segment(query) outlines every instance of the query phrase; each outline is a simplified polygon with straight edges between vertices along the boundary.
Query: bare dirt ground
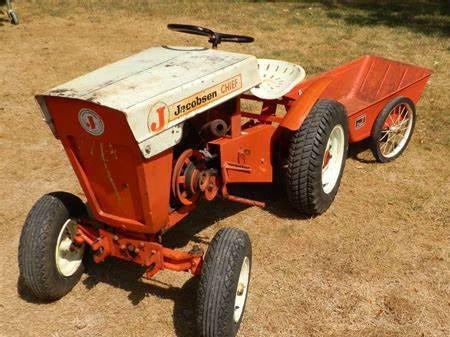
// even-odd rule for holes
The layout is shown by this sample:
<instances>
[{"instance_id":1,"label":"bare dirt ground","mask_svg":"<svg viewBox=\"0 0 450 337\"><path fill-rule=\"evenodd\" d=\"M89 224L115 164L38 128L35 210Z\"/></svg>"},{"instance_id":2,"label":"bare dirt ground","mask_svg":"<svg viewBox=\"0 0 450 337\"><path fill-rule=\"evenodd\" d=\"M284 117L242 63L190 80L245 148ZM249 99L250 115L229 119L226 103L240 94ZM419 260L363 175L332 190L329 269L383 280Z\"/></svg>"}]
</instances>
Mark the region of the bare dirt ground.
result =
<instances>
[{"instance_id":1,"label":"bare dirt ground","mask_svg":"<svg viewBox=\"0 0 450 337\"><path fill-rule=\"evenodd\" d=\"M449 11L435 2L411 1L399 10L382 4L359 7L359 3L339 6L325 6L316 1L284 4L240 3L194 4L186 2L157 5L143 1L124 2L114 1L30 1L16 4L22 22L18 27L0 20L0 337L39 336L194 336L193 324L196 281L185 274L162 272L152 281L141 281L130 266L114 261L107 262L85 276L70 294L55 303L39 303L26 290L18 291L17 247L22 223L32 204L44 193L62 189L84 196L61 147L41 120L33 95L82 74L151 46L163 44L205 44L201 38L169 32L164 26L169 22L192 23L255 36L256 42L250 45L223 45L224 49L246 52L261 57L279 58L302 64L310 75L320 72L364 54L377 54L432 68L435 72L419 104L416 131L409 148L401 158L390 164L377 164L363 146L351 149L340 191L332 207L322 216L312 219L301 219L287 206L284 196L262 189L256 196L270 200L268 209L218 202L202 207L168 236L167 241L178 247L190 246L194 241L208 242L216 231L223 226L238 226L249 232L253 242L254 266L249 300L240 336L346 336L427 336L446 337L450 335L450 98Z\"/></svg>"}]
</instances>

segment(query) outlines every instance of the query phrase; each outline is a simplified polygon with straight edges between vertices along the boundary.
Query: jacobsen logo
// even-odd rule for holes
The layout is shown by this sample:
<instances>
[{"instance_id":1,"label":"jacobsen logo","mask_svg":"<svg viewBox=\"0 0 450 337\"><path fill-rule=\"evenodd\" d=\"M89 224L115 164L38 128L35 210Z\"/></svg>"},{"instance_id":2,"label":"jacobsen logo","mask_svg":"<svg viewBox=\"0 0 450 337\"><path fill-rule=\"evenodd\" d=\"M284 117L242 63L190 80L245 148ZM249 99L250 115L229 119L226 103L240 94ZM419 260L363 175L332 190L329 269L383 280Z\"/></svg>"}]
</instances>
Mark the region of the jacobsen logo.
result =
<instances>
[{"instance_id":1,"label":"jacobsen logo","mask_svg":"<svg viewBox=\"0 0 450 337\"><path fill-rule=\"evenodd\" d=\"M208 93L209 94L201 96L196 96L192 102L188 102L184 105L180 104L176 106L176 111L174 111L173 115L176 116L180 116L201 105L213 100L218 97L217 96L217 91L216 91Z\"/></svg>"},{"instance_id":2,"label":"jacobsen logo","mask_svg":"<svg viewBox=\"0 0 450 337\"><path fill-rule=\"evenodd\" d=\"M240 74L227 80L175 103L169 106L165 103L161 101L154 104L150 109L148 116L148 128L151 133L159 132L161 130L166 127L167 123L182 117L235 91L242 87L242 80Z\"/></svg>"},{"instance_id":3,"label":"jacobsen logo","mask_svg":"<svg viewBox=\"0 0 450 337\"><path fill-rule=\"evenodd\" d=\"M84 108L79 111L78 116L79 123L80 123L84 130L91 134L95 136L99 136L103 134L104 130L104 124L102 119L95 111L85 108Z\"/></svg>"},{"instance_id":4,"label":"jacobsen logo","mask_svg":"<svg viewBox=\"0 0 450 337\"><path fill-rule=\"evenodd\" d=\"M208 104L225 96L241 88L242 86L241 75L236 76L218 84L201 92L195 94L176 103L169 106L169 122L181 117Z\"/></svg>"}]
</instances>

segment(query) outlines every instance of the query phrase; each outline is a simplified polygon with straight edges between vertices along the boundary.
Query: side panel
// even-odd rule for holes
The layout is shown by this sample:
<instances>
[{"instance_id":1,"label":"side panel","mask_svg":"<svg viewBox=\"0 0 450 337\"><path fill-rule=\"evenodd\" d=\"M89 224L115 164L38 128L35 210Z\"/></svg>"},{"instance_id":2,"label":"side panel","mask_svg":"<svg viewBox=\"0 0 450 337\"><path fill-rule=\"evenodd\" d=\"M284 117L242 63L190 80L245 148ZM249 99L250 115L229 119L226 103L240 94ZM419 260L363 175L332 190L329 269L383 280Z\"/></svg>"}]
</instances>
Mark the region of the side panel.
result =
<instances>
[{"instance_id":1,"label":"side panel","mask_svg":"<svg viewBox=\"0 0 450 337\"><path fill-rule=\"evenodd\" d=\"M237 96L260 83L258 68L256 58L248 57L242 61L232 64L205 76L194 79L188 83L166 91L161 89L161 94L126 109L127 119L131 129L144 157L149 158L174 145L163 146L155 144L160 134L167 133L171 134L177 131L176 126L193 117L227 101ZM187 74L195 73L198 69L191 68L183 71ZM204 63L203 68L208 67L208 63Z\"/></svg>"},{"instance_id":2,"label":"side panel","mask_svg":"<svg viewBox=\"0 0 450 337\"><path fill-rule=\"evenodd\" d=\"M244 130L241 135L234 138L222 138L208 143L212 148L217 147L220 154L221 168L226 170L227 179L227 183L259 183L272 182L273 178L272 155L272 141L276 127L269 125L259 125Z\"/></svg>"},{"instance_id":3,"label":"side panel","mask_svg":"<svg viewBox=\"0 0 450 337\"><path fill-rule=\"evenodd\" d=\"M349 125L349 142L353 143L358 142L371 136L373 126L379 114L387 103L396 97L404 96L409 98L416 104L417 104L427 82L428 78L426 78L418 82L385 98L385 99L367 107L350 116L348 121Z\"/></svg>"},{"instance_id":4,"label":"side panel","mask_svg":"<svg viewBox=\"0 0 450 337\"><path fill-rule=\"evenodd\" d=\"M58 134L88 200L90 206L96 218L112 226L138 232L154 233L167 224L168 216L172 155L171 151L167 151L149 160L145 160L140 153L139 148L129 128L124 115L117 111L88 102L68 98L46 97L47 106L55 125Z\"/></svg>"}]
</instances>

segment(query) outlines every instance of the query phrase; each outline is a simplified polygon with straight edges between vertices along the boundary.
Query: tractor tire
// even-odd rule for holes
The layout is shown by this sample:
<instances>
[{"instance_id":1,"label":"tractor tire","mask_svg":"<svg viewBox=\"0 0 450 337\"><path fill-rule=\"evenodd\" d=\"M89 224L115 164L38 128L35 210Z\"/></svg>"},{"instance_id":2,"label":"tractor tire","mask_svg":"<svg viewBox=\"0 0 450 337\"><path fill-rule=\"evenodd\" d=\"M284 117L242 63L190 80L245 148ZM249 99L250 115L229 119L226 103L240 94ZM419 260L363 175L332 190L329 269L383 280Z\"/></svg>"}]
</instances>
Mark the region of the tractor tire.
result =
<instances>
[{"instance_id":1,"label":"tractor tire","mask_svg":"<svg viewBox=\"0 0 450 337\"><path fill-rule=\"evenodd\" d=\"M383 109L378 116L374 124L370 141L370 148L377 161L381 163L386 163L392 161L400 156L407 147L413 134L416 118L416 111L414 103L408 97L397 97L390 101Z\"/></svg>"},{"instance_id":2,"label":"tractor tire","mask_svg":"<svg viewBox=\"0 0 450 337\"><path fill-rule=\"evenodd\" d=\"M86 208L84 204L77 196L64 192L54 192L42 196L31 209L25 221L22 231L19 244L19 264L20 276L26 288L30 290L35 297L44 301L51 301L61 298L66 294L77 284L84 270L83 261L84 246L78 247L73 246L71 238L78 218L86 215Z\"/></svg>"},{"instance_id":3,"label":"tractor tire","mask_svg":"<svg viewBox=\"0 0 450 337\"><path fill-rule=\"evenodd\" d=\"M298 131L292 134L289 143L286 178L286 185L288 198L293 207L308 216L314 216L322 213L328 209L337 194L344 168L348 149L348 129L347 114L344 106L335 100L327 99L321 99L314 106Z\"/></svg>"},{"instance_id":4,"label":"tractor tire","mask_svg":"<svg viewBox=\"0 0 450 337\"><path fill-rule=\"evenodd\" d=\"M19 24L19 19L17 13L14 11L10 11L8 14L10 18L12 24L17 25Z\"/></svg>"},{"instance_id":5,"label":"tractor tire","mask_svg":"<svg viewBox=\"0 0 450 337\"><path fill-rule=\"evenodd\" d=\"M236 228L223 228L214 237L207 251L202 269L198 292L197 315L197 326L200 337L234 337L237 333L242 320L247 298L251 269L252 255L250 238L246 232Z\"/></svg>"}]
</instances>

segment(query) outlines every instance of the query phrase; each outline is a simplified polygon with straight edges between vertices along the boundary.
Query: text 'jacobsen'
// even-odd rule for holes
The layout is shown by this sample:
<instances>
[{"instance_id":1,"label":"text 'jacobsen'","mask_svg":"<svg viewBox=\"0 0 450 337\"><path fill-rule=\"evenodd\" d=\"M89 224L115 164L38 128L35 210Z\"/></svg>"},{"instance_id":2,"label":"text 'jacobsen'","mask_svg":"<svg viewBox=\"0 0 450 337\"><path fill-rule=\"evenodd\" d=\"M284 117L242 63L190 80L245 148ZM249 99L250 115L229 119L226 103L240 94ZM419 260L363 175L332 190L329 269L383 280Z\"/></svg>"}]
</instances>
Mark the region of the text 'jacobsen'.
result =
<instances>
[{"instance_id":1,"label":"text 'jacobsen'","mask_svg":"<svg viewBox=\"0 0 450 337\"><path fill-rule=\"evenodd\" d=\"M192 112L233 92L241 88L242 86L241 75L236 76L218 84L203 91L195 94L176 103L169 106L169 122Z\"/></svg>"}]
</instances>

